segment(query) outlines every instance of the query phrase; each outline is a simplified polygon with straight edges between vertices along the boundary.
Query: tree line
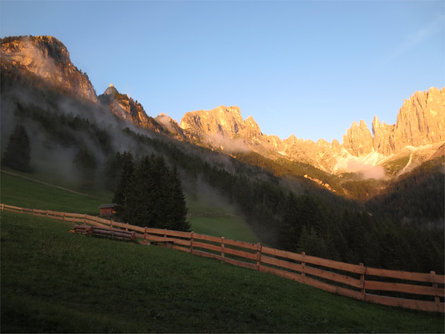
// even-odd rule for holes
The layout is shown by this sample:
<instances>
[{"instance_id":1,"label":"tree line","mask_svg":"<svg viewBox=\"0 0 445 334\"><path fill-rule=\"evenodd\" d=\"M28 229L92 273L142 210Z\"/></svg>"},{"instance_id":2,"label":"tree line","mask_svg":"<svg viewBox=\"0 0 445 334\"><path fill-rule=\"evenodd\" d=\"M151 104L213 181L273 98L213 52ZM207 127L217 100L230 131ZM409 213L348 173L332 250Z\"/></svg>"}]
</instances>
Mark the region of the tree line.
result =
<instances>
[{"instance_id":1,"label":"tree line","mask_svg":"<svg viewBox=\"0 0 445 334\"><path fill-rule=\"evenodd\" d=\"M264 161L260 160L253 166L209 150L155 135L149 137L125 128L119 135L125 136L131 143L132 154L149 151L156 152L154 156L129 157L129 153L117 153L112 138L117 134L101 128L88 119L34 106L23 107L17 104L17 117L27 121L20 124L36 123L43 129L49 143L69 148L75 152L71 162L80 175L78 179L85 183L81 186L90 189L95 186L115 191L119 188L116 200L121 206L120 212L122 219L137 225L163 227L173 229L188 229L187 225L180 219L174 224L172 209L155 203L157 198L163 198L165 203L180 203L180 198L173 199L175 179L179 180L179 172L187 177L190 184L202 179L236 206L262 242L277 248L295 251L304 251L309 254L354 263L362 262L372 266L413 271L426 271L433 270L443 274L444 261L443 257L444 241L442 230L424 228L422 224L407 224L402 214L410 213L413 220L429 214L433 219L443 219L443 173L432 177L429 170L425 171L425 176L416 175L395 185L398 189L367 206L293 180L302 189L299 193L283 185L282 179L261 168ZM25 127L14 131L9 139L2 163L15 160L7 152L18 152L17 145L22 148L25 171L33 167L28 158L30 140ZM132 161L127 163L128 182L121 181L125 160ZM137 211L142 215L126 219L126 213ZM98 153L109 159L106 164L98 157ZM48 93L48 106L55 97ZM394 204L397 210L392 210L393 216L388 213ZM193 186L186 190L193 196ZM415 191L411 193L412 183L416 185ZM149 205L152 209L138 210ZM96 151L86 143L93 143ZM299 165L303 172L308 167ZM13 162L10 168L18 168ZM181 203L174 208L183 208ZM166 166L177 166L178 170ZM151 199L150 203L141 198ZM175 213L179 218L183 213ZM144 193L150 188L150 194Z\"/></svg>"},{"instance_id":2,"label":"tree line","mask_svg":"<svg viewBox=\"0 0 445 334\"><path fill-rule=\"evenodd\" d=\"M122 154L118 153L109 161L107 173L115 176L119 175L115 193L113 200L117 205L116 210L118 217L124 221L133 225L184 231L190 231L190 225L186 220L187 208L181 184L176 167L172 169L168 168L163 157L152 155L143 157L136 162L132 155L129 151Z\"/></svg>"}]
</instances>

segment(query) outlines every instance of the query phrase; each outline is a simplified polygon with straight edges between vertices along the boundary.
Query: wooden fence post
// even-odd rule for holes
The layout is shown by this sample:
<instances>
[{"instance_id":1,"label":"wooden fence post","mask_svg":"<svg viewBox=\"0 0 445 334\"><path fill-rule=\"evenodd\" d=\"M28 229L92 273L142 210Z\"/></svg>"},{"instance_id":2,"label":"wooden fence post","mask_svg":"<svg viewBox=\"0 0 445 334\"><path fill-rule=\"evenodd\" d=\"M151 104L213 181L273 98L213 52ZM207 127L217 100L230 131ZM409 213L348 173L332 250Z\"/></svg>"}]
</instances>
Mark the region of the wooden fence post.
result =
<instances>
[{"instance_id":1,"label":"wooden fence post","mask_svg":"<svg viewBox=\"0 0 445 334\"><path fill-rule=\"evenodd\" d=\"M436 273L434 272L436 271L430 271L431 280L432 284L432 286L435 290L434 300L436 307L436 312L440 312L440 300L439 296L437 292L438 286L438 284L434 282Z\"/></svg>"},{"instance_id":2,"label":"wooden fence post","mask_svg":"<svg viewBox=\"0 0 445 334\"><path fill-rule=\"evenodd\" d=\"M4 209L4 204L1 204L1 211L5 210Z\"/></svg>"},{"instance_id":3,"label":"wooden fence post","mask_svg":"<svg viewBox=\"0 0 445 334\"><path fill-rule=\"evenodd\" d=\"M86 214L84 214L83 219L83 224L86 225Z\"/></svg>"},{"instance_id":4,"label":"wooden fence post","mask_svg":"<svg viewBox=\"0 0 445 334\"><path fill-rule=\"evenodd\" d=\"M190 247L190 252L193 253L193 249L194 237L194 233L192 230L191 234Z\"/></svg>"},{"instance_id":5,"label":"wooden fence post","mask_svg":"<svg viewBox=\"0 0 445 334\"><path fill-rule=\"evenodd\" d=\"M262 246L261 243L257 243L257 257L256 268L259 272L260 269L261 259Z\"/></svg>"},{"instance_id":6,"label":"wooden fence post","mask_svg":"<svg viewBox=\"0 0 445 334\"><path fill-rule=\"evenodd\" d=\"M362 300L365 300L365 293L366 295L365 286L365 278L366 268L363 263L361 263L359 264L362 270L360 277L361 287L361 296Z\"/></svg>"},{"instance_id":7,"label":"wooden fence post","mask_svg":"<svg viewBox=\"0 0 445 334\"><path fill-rule=\"evenodd\" d=\"M128 231L128 223L125 223L125 231Z\"/></svg>"},{"instance_id":8,"label":"wooden fence post","mask_svg":"<svg viewBox=\"0 0 445 334\"><path fill-rule=\"evenodd\" d=\"M305 252L302 252L301 254L303 257L301 264L302 268L302 270L301 274L303 282L305 281L305 255L306 255Z\"/></svg>"},{"instance_id":9,"label":"wooden fence post","mask_svg":"<svg viewBox=\"0 0 445 334\"><path fill-rule=\"evenodd\" d=\"M144 244L147 244L147 227L145 227L144 230Z\"/></svg>"},{"instance_id":10,"label":"wooden fence post","mask_svg":"<svg viewBox=\"0 0 445 334\"><path fill-rule=\"evenodd\" d=\"M224 241L224 237L221 237L221 257L224 258L225 256L225 248Z\"/></svg>"}]
</instances>

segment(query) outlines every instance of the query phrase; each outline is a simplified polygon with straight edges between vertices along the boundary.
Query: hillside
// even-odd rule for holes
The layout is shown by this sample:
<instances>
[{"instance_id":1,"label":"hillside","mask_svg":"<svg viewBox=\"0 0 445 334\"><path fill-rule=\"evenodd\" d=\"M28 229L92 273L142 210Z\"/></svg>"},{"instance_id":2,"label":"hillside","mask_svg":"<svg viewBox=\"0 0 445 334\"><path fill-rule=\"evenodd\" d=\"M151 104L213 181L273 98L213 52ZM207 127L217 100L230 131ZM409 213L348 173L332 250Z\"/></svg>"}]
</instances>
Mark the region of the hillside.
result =
<instances>
[{"instance_id":1,"label":"hillside","mask_svg":"<svg viewBox=\"0 0 445 334\"><path fill-rule=\"evenodd\" d=\"M2 203L36 209L45 209L64 212L84 213L92 215L99 215L99 205L109 203L112 193L104 194L100 197L83 193L54 184L39 180L33 175L22 173L18 174L13 172L6 171L2 171L0 179L1 199ZM252 242L258 241L258 239L247 224L243 218L239 216L234 208L226 203L216 202L194 198L189 196L187 199L187 206L189 210L188 219L194 232L217 236L223 236L227 238Z\"/></svg>"},{"instance_id":2,"label":"hillside","mask_svg":"<svg viewBox=\"0 0 445 334\"><path fill-rule=\"evenodd\" d=\"M337 296L275 276L241 268L169 249L81 236L69 232L72 224L36 217L10 213L2 213L1 247L2 331L9 332L252 332L443 332L444 326L442 316L373 305Z\"/></svg>"},{"instance_id":3,"label":"hillside","mask_svg":"<svg viewBox=\"0 0 445 334\"><path fill-rule=\"evenodd\" d=\"M214 110L194 112L183 120L184 131L172 120L165 116L147 118L144 107L112 86L98 100L86 98L92 91L87 75L74 68L65 47L56 38L12 37L2 39L2 51L9 57L2 57L1 86L1 114L2 164L9 165L4 152L13 152L12 157L27 157L24 168L32 174L63 181L65 185L87 193L114 193L122 171L116 162L118 154L129 151L136 159L162 157L169 168L177 168L186 197L201 204L207 200L230 209L224 218L195 215L192 209L189 213L198 223L216 225L223 219L246 222L253 233L249 235L268 245L354 263L365 262L378 267L416 271L443 270L443 251L442 224L435 224L440 218L441 198L428 198L418 191L395 202L399 207L408 208L411 203L421 202L422 210L433 207L435 215L430 222L429 216L421 217L407 209L406 214L388 215L385 200L369 205L365 202L376 196L389 196L398 191L392 184L403 174L432 159L444 155L439 143L427 144L441 139L440 134L419 141L419 131L411 145L423 145L394 151L382 166L364 172L358 167L379 161L383 152L368 152L371 146L346 153L343 162L353 158L356 168L353 172L333 174L323 165L313 164L305 153L315 154L328 164L333 163L330 154L346 148L322 141L316 143L304 142L293 137L287 140L300 160L294 161L283 155L276 156L272 148L281 145L275 136L264 137L253 118L242 119L240 108L219 107ZM432 119L441 118L440 101L441 91L434 89L424 94L416 94L400 111L402 115L395 128L402 128L417 123L408 116L417 110L424 124L430 125ZM363 122L348 131L350 147L356 138L370 138ZM201 140L206 133L199 132L208 125L209 132L217 131L216 147L205 144ZM244 150L243 137L258 138L257 149ZM39 64L53 64L51 76L39 71ZM418 186L410 178L403 186L405 194ZM383 171L392 177L386 179L367 178ZM234 139L238 145L232 150L225 139ZM78 93L73 87L79 80L83 83ZM11 148L15 138L27 138ZM58 81L69 80L69 85L59 86ZM320 147L331 152L326 155L321 154ZM22 50L30 61L23 62ZM207 233L218 233L210 228ZM263 138L268 144L262 147ZM434 245L425 249L424 244Z\"/></svg>"}]
</instances>

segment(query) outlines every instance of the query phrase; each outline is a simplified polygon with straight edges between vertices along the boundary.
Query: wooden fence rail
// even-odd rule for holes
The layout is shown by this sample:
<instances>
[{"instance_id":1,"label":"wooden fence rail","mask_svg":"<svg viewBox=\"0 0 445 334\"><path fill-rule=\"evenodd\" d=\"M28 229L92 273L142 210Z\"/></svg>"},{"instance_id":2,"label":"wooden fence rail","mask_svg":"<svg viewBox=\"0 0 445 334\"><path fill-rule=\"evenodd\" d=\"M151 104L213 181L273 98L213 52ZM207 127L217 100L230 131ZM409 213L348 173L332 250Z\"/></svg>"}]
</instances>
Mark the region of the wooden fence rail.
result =
<instances>
[{"instance_id":1,"label":"wooden fence rail","mask_svg":"<svg viewBox=\"0 0 445 334\"><path fill-rule=\"evenodd\" d=\"M139 242L143 244L155 243L167 246L171 248L201 256L212 258L235 265L276 275L318 288L333 293L373 303L425 311L445 313L444 303L445 291L445 276L436 274L433 270L429 273L417 273L368 267L363 264L351 264L297 253L271 248L263 245L239 241L194 233L136 226L88 215L47 210L29 209L0 203L0 210L37 215L72 222L81 223L121 231L134 231Z\"/></svg>"}]
</instances>

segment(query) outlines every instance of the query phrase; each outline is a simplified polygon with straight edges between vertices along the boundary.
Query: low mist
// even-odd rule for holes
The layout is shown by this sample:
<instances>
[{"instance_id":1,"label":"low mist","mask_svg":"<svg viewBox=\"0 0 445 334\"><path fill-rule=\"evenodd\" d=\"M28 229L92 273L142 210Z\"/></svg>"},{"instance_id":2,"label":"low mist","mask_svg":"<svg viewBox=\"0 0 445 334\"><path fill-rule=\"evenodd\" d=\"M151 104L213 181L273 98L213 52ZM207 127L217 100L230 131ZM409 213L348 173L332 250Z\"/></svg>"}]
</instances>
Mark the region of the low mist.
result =
<instances>
[{"instance_id":1,"label":"low mist","mask_svg":"<svg viewBox=\"0 0 445 334\"><path fill-rule=\"evenodd\" d=\"M367 179L382 179L386 177L385 170L382 166L375 166L363 163L363 162L356 160L349 160L347 164L347 169L352 172L360 174L362 178Z\"/></svg>"}]
</instances>

